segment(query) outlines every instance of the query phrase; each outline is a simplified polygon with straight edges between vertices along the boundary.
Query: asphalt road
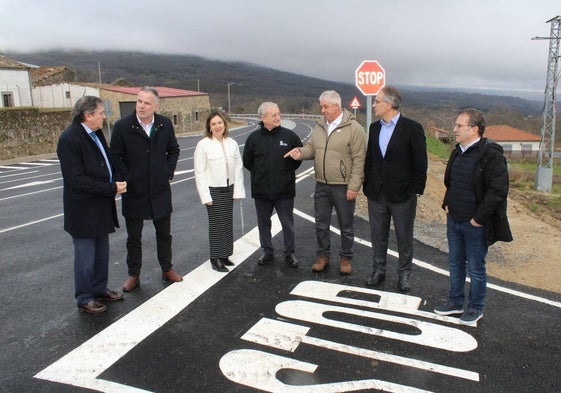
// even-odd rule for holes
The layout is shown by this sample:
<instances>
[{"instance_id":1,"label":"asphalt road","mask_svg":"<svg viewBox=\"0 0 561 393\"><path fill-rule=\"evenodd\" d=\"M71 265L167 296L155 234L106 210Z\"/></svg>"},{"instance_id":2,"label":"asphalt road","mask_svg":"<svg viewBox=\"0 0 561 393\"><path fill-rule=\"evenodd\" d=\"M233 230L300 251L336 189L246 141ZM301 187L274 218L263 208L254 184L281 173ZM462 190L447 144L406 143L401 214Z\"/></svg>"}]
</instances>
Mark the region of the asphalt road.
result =
<instances>
[{"instance_id":1,"label":"asphalt road","mask_svg":"<svg viewBox=\"0 0 561 393\"><path fill-rule=\"evenodd\" d=\"M95 391L118 392L375 392L561 392L561 295L494 280L490 281L486 313L476 328L461 326L457 319L438 316L431 311L447 294L446 255L421 243L415 242L416 266L412 276L412 290L406 295L395 290L395 243L391 239L388 277L380 289L373 290L363 285L372 265L368 223L357 218L355 255L352 275L343 277L338 272L336 251L339 244L335 218L332 239L332 264L328 271L317 274L310 271L315 257L315 233L313 219L313 175L310 162L305 162L298 171L296 206L297 255L302 264L295 270L282 262L282 234L275 236L276 263L265 267L255 264L259 254L253 201L249 197L234 206L235 268L228 274L215 273L209 265L206 211L199 201L193 178L193 151L199 137L179 137L182 152L173 184L174 212L172 216L174 268L186 278L183 282L169 285L161 281L152 225L145 225L142 286L98 316L78 313L73 297L72 260L73 250L70 236L62 230L62 185L59 163L54 159L0 166L0 261L1 284L0 392L76 392ZM125 250L126 231L122 228L111 236L110 287L118 290L126 277ZM289 124L303 139L311 132L310 122L297 120ZM254 126L250 126L230 131L241 146ZM246 186L249 191L249 175L246 171ZM273 230L281 231L277 221Z\"/></svg>"}]
</instances>

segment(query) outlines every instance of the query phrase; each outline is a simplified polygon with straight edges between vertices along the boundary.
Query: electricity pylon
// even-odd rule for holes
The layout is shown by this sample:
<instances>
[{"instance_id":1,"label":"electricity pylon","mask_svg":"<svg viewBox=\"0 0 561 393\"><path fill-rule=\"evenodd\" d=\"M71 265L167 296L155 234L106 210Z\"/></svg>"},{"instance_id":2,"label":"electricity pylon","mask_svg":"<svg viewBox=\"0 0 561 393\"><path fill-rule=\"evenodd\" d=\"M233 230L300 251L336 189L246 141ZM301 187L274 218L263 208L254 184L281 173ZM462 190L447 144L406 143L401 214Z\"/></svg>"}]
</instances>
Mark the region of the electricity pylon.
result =
<instances>
[{"instance_id":1,"label":"electricity pylon","mask_svg":"<svg viewBox=\"0 0 561 393\"><path fill-rule=\"evenodd\" d=\"M561 16L556 16L545 23L551 23L551 30L550 37L534 37L533 40L542 39L550 40L545 93L539 153L535 181L535 188L540 191L545 192L552 192L552 187L554 160L553 156L555 139L556 107L556 88L559 77L558 70L560 39Z\"/></svg>"}]
</instances>

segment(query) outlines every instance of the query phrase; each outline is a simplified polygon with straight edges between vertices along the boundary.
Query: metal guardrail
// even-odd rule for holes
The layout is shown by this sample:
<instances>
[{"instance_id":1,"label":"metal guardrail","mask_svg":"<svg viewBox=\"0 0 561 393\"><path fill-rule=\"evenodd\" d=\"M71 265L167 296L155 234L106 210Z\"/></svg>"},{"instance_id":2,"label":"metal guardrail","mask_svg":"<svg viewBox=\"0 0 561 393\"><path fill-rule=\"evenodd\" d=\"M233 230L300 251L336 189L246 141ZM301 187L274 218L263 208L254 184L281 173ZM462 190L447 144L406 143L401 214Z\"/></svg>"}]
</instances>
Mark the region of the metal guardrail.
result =
<instances>
[{"instance_id":1,"label":"metal guardrail","mask_svg":"<svg viewBox=\"0 0 561 393\"><path fill-rule=\"evenodd\" d=\"M322 118L323 117L322 115L304 114L301 113L297 114L291 114L281 113L281 117L287 119L299 119L314 120L318 120ZM230 114L231 119L232 118L243 119L258 119L258 115L256 114Z\"/></svg>"}]
</instances>

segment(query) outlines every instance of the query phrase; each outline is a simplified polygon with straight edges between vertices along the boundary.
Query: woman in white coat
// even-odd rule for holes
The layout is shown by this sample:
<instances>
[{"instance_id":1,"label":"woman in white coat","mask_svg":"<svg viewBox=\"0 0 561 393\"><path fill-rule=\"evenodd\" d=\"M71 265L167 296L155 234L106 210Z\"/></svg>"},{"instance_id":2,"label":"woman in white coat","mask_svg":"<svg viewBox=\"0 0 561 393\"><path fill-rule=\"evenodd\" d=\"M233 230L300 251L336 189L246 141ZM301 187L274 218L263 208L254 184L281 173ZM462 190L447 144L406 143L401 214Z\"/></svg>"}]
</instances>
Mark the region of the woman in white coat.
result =
<instances>
[{"instance_id":1,"label":"woman in white coat","mask_svg":"<svg viewBox=\"0 0 561 393\"><path fill-rule=\"evenodd\" d=\"M227 266L235 265L229 258L233 253L233 200L245 198L242 160L237 142L228 136L228 126L225 118L221 113L212 111L206 121L206 130L205 137L197 143L194 155L194 165L196 185L202 203L206 205L209 222L209 237L210 261L213 269L222 272L229 272Z\"/></svg>"}]
</instances>

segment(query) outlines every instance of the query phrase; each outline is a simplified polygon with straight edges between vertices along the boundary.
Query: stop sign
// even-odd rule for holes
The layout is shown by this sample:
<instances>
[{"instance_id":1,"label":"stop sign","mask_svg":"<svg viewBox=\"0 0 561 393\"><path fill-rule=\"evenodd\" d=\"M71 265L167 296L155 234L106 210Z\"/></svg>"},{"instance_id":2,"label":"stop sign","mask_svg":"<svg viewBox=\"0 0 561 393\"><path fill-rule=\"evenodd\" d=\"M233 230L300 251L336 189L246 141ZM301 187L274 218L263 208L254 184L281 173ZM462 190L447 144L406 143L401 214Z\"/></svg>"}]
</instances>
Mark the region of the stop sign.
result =
<instances>
[{"instance_id":1,"label":"stop sign","mask_svg":"<svg viewBox=\"0 0 561 393\"><path fill-rule=\"evenodd\" d=\"M385 71L379 63L375 61L363 61L355 72L355 83L358 89L365 95L376 95L385 85Z\"/></svg>"}]
</instances>

